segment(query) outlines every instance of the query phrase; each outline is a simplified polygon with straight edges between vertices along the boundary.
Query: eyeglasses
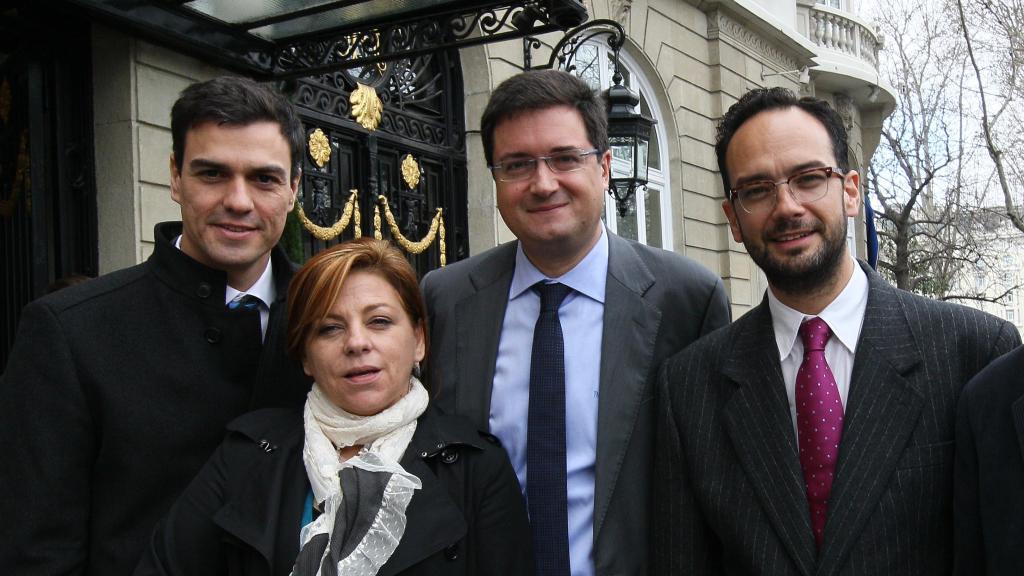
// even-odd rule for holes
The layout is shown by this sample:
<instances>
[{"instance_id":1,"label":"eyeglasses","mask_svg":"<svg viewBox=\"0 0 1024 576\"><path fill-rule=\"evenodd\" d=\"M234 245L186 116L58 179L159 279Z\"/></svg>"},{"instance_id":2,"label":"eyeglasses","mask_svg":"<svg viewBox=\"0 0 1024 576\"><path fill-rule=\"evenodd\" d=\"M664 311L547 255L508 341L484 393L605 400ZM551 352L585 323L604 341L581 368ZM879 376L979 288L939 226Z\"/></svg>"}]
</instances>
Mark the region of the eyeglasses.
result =
<instances>
[{"instance_id":1,"label":"eyeglasses","mask_svg":"<svg viewBox=\"0 0 1024 576\"><path fill-rule=\"evenodd\" d=\"M551 171L558 173L574 172L583 168L587 157L601 153L599 148L587 150L573 149L560 152L547 156L540 156L532 158L515 158L489 166L495 179L502 182L512 182L521 181L529 178L535 173L538 161L543 160Z\"/></svg>"},{"instance_id":2,"label":"eyeglasses","mask_svg":"<svg viewBox=\"0 0 1024 576\"><path fill-rule=\"evenodd\" d=\"M805 204L817 201L826 195L828 188L828 183L831 176L845 177L845 173L841 169L830 167L821 167L801 170L780 181L762 180L748 182L730 191L732 198L738 201L743 210L748 213L756 213L772 209L777 204L780 185L786 184L789 189L790 196L799 204Z\"/></svg>"}]
</instances>

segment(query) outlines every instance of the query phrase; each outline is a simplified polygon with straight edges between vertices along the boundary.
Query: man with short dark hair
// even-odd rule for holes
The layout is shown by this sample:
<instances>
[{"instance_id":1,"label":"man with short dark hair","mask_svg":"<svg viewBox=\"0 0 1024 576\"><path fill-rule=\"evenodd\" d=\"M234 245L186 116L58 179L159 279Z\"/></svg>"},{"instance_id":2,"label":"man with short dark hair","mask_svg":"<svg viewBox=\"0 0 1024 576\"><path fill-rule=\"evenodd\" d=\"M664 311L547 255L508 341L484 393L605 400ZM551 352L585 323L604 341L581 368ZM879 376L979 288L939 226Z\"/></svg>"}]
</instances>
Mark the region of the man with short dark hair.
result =
<instances>
[{"instance_id":1,"label":"man with short dark hair","mask_svg":"<svg viewBox=\"0 0 1024 576\"><path fill-rule=\"evenodd\" d=\"M242 78L219 78L187 87L172 109L171 197L181 206L182 221L156 225L154 253L145 263L56 292L25 307L18 336L0 387L0 543L0 574L130 574L146 546L153 527L221 441L225 424L243 412L266 405L301 405L309 384L300 367L284 358L284 298L293 268L276 244L295 200L300 173L303 128L291 104L266 87Z\"/></svg>"},{"instance_id":2,"label":"man with short dark hair","mask_svg":"<svg viewBox=\"0 0 1024 576\"><path fill-rule=\"evenodd\" d=\"M712 334L666 362L659 379L659 414L656 456L654 563L657 574L947 574L952 568L952 446L956 401L965 382L994 358L1021 342L1013 325L978 311L896 290L849 253L846 241L847 220L859 211L859 175L849 168L846 132L840 117L825 102L773 88L752 90L731 107L719 125L716 149L727 196L723 207L733 235L767 276L769 289L762 303L724 330Z\"/></svg>"},{"instance_id":3,"label":"man with short dark hair","mask_svg":"<svg viewBox=\"0 0 1024 576\"><path fill-rule=\"evenodd\" d=\"M683 256L623 239L607 231L601 219L610 170L605 102L581 80L563 71L532 71L510 78L495 90L480 121L485 154L495 180L499 213L518 239L427 275L422 282L431 319L433 381L444 409L464 415L499 437L510 454L529 506L539 575L646 575L654 419L653 380L662 359L729 321L728 305L720 278Z\"/></svg>"}]
</instances>

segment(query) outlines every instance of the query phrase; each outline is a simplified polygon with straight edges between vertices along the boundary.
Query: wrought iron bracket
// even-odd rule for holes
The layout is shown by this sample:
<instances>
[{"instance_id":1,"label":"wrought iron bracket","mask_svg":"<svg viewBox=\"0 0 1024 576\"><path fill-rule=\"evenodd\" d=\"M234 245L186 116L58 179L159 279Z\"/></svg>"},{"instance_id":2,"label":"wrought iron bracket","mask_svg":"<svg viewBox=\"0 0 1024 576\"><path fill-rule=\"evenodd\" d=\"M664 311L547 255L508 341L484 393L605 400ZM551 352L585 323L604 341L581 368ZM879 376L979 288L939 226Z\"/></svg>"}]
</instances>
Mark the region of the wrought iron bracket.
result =
<instances>
[{"instance_id":1,"label":"wrought iron bracket","mask_svg":"<svg viewBox=\"0 0 1024 576\"><path fill-rule=\"evenodd\" d=\"M536 67L532 67L532 50L540 48L541 44L540 40L533 36L527 36L523 38L524 61L524 70L539 69L549 69L556 68L572 73L575 69L575 59L577 51L580 45L600 36L607 36L607 43L614 56L616 83L621 82L621 75L619 69L619 52L625 40L625 31L617 21L606 19L599 19L587 22L570 30L554 45L549 60L546 64Z\"/></svg>"}]
</instances>

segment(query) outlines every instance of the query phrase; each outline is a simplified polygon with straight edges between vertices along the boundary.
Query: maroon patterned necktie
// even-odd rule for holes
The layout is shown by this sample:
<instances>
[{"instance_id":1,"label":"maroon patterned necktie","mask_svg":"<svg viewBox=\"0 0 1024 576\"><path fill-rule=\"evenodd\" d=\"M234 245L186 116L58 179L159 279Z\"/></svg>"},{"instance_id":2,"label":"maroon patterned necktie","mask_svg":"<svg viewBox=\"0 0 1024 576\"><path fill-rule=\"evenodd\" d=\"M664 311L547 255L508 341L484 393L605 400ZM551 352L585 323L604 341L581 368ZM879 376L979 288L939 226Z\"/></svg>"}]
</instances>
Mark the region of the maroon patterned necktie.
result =
<instances>
[{"instance_id":1,"label":"maroon patterned necktie","mask_svg":"<svg viewBox=\"0 0 1024 576\"><path fill-rule=\"evenodd\" d=\"M811 523L817 547L821 548L829 498L834 478L834 473L843 426L843 408L835 378L824 356L825 347L832 333L827 324L819 318L814 318L800 325L799 332L804 348L804 357L796 378L796 390L795 394L800 460L802 466L810 512Z\"/></svg>"}]
</instances>

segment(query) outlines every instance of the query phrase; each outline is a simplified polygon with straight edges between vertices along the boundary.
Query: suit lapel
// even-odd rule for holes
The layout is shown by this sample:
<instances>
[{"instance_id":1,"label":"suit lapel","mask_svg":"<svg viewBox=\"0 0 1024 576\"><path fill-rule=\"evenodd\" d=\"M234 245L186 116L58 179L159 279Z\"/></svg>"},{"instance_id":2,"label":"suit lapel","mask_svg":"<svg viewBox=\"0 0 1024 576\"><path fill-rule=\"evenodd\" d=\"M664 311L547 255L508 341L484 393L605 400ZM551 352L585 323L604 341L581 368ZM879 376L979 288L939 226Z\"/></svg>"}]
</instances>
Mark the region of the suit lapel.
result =
<instances>
[{"instance_id":1,"label":"suit lapel","mask_svg":"<svg viewBox=\"0 0 1024 576\"><path fill-rule=\"evenodd\" d=\"M468 275L476 291L456 304L456 358L455 413L469 415L478 428L488 431L491 396L498 346L515 265L516 243L511 242L497 248L492 258L488 258Z\"/></svg>"},{"instance_id":2,"label":"suit lapel","mask_svg":"<svg viewBox=\"0 0 1024 576\"><path fill-rule=\"evenodd\" d=\"M775 532L802 575L813 574L816 555L794 430L779 361L770 312L766 300L737 322L737 337L722 372L739 386L726 405L723 414L726 430L748 479Z\"/></svg>"},{"instance_id":3,"label":"suit lapel","mask_svg":"<svg viewBox=\"0 0 1024 576\"><path fill-rule=\"evenodd\" d=\"M599 391L594 506L594 535L599 534L609 507L625 454L640 411L641 401L654 392L647 389L656 340L661 320L661 312L643 298L656 279L626 240L609 233L609 260L605 295Z\"/></svg>"},{"instance_id":4,"label":"suit lapel","mask_svg":"<svg viewBox=\"0 0 1024 576\"><path fill-rule=\"evenodd\" d=\"M1016 432L1022 459L1024 459L1024 395L1015 401L1011 406L1014 422Z\"/></svg>"},{"instance_id":5,"label":"suit lapel","mask_svg":"<svg viewBox=\"0 0 1024 576\"><path fill-rule=\"evenodd\" d=\"M871 271L866 271L869 279L869 295L860 340L857 346L849 390L835 481L831 494L818 574L837 574L858 536L877 506L918 421L924 402L921 391L925 383L917 380L925 376L912 370L921 361L913 334L894 289Z\"/></svg>"}]
</instances>

